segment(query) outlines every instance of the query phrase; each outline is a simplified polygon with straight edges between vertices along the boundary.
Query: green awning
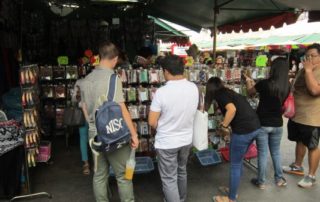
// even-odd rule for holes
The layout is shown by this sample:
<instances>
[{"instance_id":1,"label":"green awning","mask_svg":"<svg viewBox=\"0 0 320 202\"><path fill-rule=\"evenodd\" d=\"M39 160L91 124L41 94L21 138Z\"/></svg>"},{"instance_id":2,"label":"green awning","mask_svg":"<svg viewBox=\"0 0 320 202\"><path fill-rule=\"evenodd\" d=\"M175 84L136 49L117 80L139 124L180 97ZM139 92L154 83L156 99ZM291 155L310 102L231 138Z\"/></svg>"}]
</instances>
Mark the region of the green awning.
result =
<instances>
[{"instance_id":1,"label":"green awning","mask_svg":"<svg viewBox=\"0 0 320 202\"><path fill-rule=\"evenodd\" d=\"M159 26L165 30L164 32L159 32L161 31L154 33L157 35L170 35L170 34L175 36L184 37L189 37L180 31L174 28L163 21L159 19L152 16L148 16L148 18L153 19L155 23L155 24Z\"/></svg>"},{"instance_id":2,"label":"green awning","mask_svg":"<svg viewBox=\"0 0 320 202\"><path fill-rule=\"evenodd\" d=\"M261 39L256 41L254 45L256 46L259 45L263 46L264 45L290 45L297 44L299 39L305 36L306 35L295 35L293 36L271 36L267 38Z\"/></svg>"},{"instance_id":3,"label":"green awning","mask_svg":"<svg viewBox=\"0 0 320 202\"><path fill-rule=\"evenodd\" d=\"M320 33L313 33L315 34L308 35L301 38L297 40L300 44L307 44L316 43L320 43Z\"/></svg>"}]
</instances>

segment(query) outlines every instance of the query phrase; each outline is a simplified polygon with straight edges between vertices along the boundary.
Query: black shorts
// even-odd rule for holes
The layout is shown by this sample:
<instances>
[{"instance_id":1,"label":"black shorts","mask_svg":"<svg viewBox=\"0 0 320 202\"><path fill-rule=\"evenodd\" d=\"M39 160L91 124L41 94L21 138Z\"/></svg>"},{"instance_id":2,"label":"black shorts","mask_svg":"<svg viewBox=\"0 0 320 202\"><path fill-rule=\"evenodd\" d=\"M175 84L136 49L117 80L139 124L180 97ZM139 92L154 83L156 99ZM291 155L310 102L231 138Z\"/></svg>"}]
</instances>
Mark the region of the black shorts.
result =
<instances>
[{"instance_id":1,"label":"black shorts","mask_svg":"<svg viewBox=\"0 0 320 202\"><path fill-rule=\"evenodd\" d=\"M292 141L301 142L309 149L314 149L318 147L320 134L320 127L316 127L307 125L300 124L295 122L291 120L289 120L288 125L288 139Z\"/></svg>"}]
</instances>

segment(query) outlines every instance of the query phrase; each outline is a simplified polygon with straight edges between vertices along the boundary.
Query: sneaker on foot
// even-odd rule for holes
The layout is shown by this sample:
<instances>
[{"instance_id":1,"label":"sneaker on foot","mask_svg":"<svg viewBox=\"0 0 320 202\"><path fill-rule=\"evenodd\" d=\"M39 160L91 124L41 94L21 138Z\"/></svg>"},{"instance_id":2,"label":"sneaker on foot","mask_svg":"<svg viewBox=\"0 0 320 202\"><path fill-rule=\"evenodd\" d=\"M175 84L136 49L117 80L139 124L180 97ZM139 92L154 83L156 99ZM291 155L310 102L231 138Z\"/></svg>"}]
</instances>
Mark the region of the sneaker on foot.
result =
<instances>
[{"instance_id":1,"label":"sneaker on foot","mask_svg":"<svg viewBox=\"0 0 320 202\"><path fill-rule=\"evenodd\" d=\"M311 177L308 175L306 176L302 179L302 180L298 182L298 186L302 187L303 188L309 188L313 186L315 184L316 180L316 179Z\"/></svg>"},{"instance_id":2,"label":"sneaker on foot","mask_svg":"<svg viewBox=\"0 0 320 202\"><path fill-rule=\"evenodd\" d=\"M260 183L259 183L258 179L254 178L252 180L251 178L251 183L258 188L262 190L266 189L265 188L265 185Z\"/></svg>"},{"instance_id":3,"label":"sneaker on foot","mask_svg":"<svg viewBox=\"0 0 320 202\"><path fill-rule=\"evenodd\" d=\"M283 166L283 172L290 174L293 174L302 176L304 175L304 171L303 167L296 166L295 163L293 163L288 166Z\"/></svg>"},{"instance_id":4,"label":"sneaker on foot","mask_svg":"<svg viewBox=\"0 0 320 202\"><path fill-rule=\"evenodd\" d=\"M281 179L276 182L276 185L279 187L286 187L287 186L287 182L285 178L282 177Z\"/></svg>"}]
</instances>

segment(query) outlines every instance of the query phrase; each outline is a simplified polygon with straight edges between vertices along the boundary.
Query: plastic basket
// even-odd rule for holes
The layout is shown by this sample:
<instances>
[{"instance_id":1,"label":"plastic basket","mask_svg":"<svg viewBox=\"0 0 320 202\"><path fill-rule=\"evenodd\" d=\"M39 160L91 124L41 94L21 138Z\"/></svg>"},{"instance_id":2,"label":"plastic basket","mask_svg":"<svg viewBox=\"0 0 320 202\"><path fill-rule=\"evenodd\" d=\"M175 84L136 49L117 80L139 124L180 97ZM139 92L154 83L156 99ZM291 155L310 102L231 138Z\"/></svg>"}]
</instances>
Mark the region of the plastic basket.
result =
<instances>
[{"instance_id":1,"label":"plastic basket","mask_svg":"<svg viewBox=\"0 0 320 202\"><path fill-rule=\"evenodd\" d=\"M154 170L154 165L152 159L149 157L136 157L135 160L136 162L134 174L139 174L146 173L150 172ZM111 166L109 168L109 176L115 176L114 172Z\"/></svg>"},{"instance_id":2,"label":"plastic basket","mask_svg":"<svg viewBox=\"0 0 320 202\"><path fill-rule=\"evenodd\" d=\"M46 162L50 159L51 155L51 142L49 141L41 141L39 148L39 154L37 156L37 162Z\"/></svg>"},{"instance_id":3,"label":"plastic basket","mask_svg":"<svg viewBox=\"0 0 320 202\"><path fill-rule=\"evenodd\" d=\"M221 159L218 153L214 150L204 150L196 153L196 155L202 166L214 165L220 163L221 163Z\"/></svg>"},{"instance_id":4,"label":"plastic basket","mask_svg":"<svg viewBox=\"0 0 320 202\"><path fill-rule=\"evenodd\" d=\"M257 156L257 148L255 144L251 144L248 149L247 153L246 153L244 158L247 159L256 158ZM222 156L224 160L229 161L230 161L229 151L229 147L223 147L225 148L220 148L219 151L220 151Z\"/></svg>"},{"instance_id":5,"label":"plastic basket","mask_svg":"<svg viewBox=\"0 0 320 202\"><path fill-rule=\"evenodd\" d=\"M152 159L149 157L136 157L136 163L135 170L135 174L145 173L150 172L154 170L154 165Z\"/></svg>"}]
</instances>

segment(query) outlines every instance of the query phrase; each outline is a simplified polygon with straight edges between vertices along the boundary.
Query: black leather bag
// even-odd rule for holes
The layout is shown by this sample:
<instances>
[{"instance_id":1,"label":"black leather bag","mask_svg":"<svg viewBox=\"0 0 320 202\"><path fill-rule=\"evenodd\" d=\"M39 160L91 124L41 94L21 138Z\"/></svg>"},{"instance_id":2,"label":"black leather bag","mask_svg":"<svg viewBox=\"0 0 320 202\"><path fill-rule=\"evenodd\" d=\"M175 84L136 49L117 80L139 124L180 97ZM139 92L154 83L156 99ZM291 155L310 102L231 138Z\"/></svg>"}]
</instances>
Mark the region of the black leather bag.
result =
<instances>
[{"instance_id":1,"label":"black leather bag","mask_svg":"<svg viewBox=\"0 0 320 202\"><path fill-rule=\"evenodd\" d=\"M69 107L71 108L66 108L64 112L64 117L63 121L64 125L69 126L82 126L84 125L86 120L85 119L84 115L81 108L75 107Z\"/></svg>"}]
</instances>

